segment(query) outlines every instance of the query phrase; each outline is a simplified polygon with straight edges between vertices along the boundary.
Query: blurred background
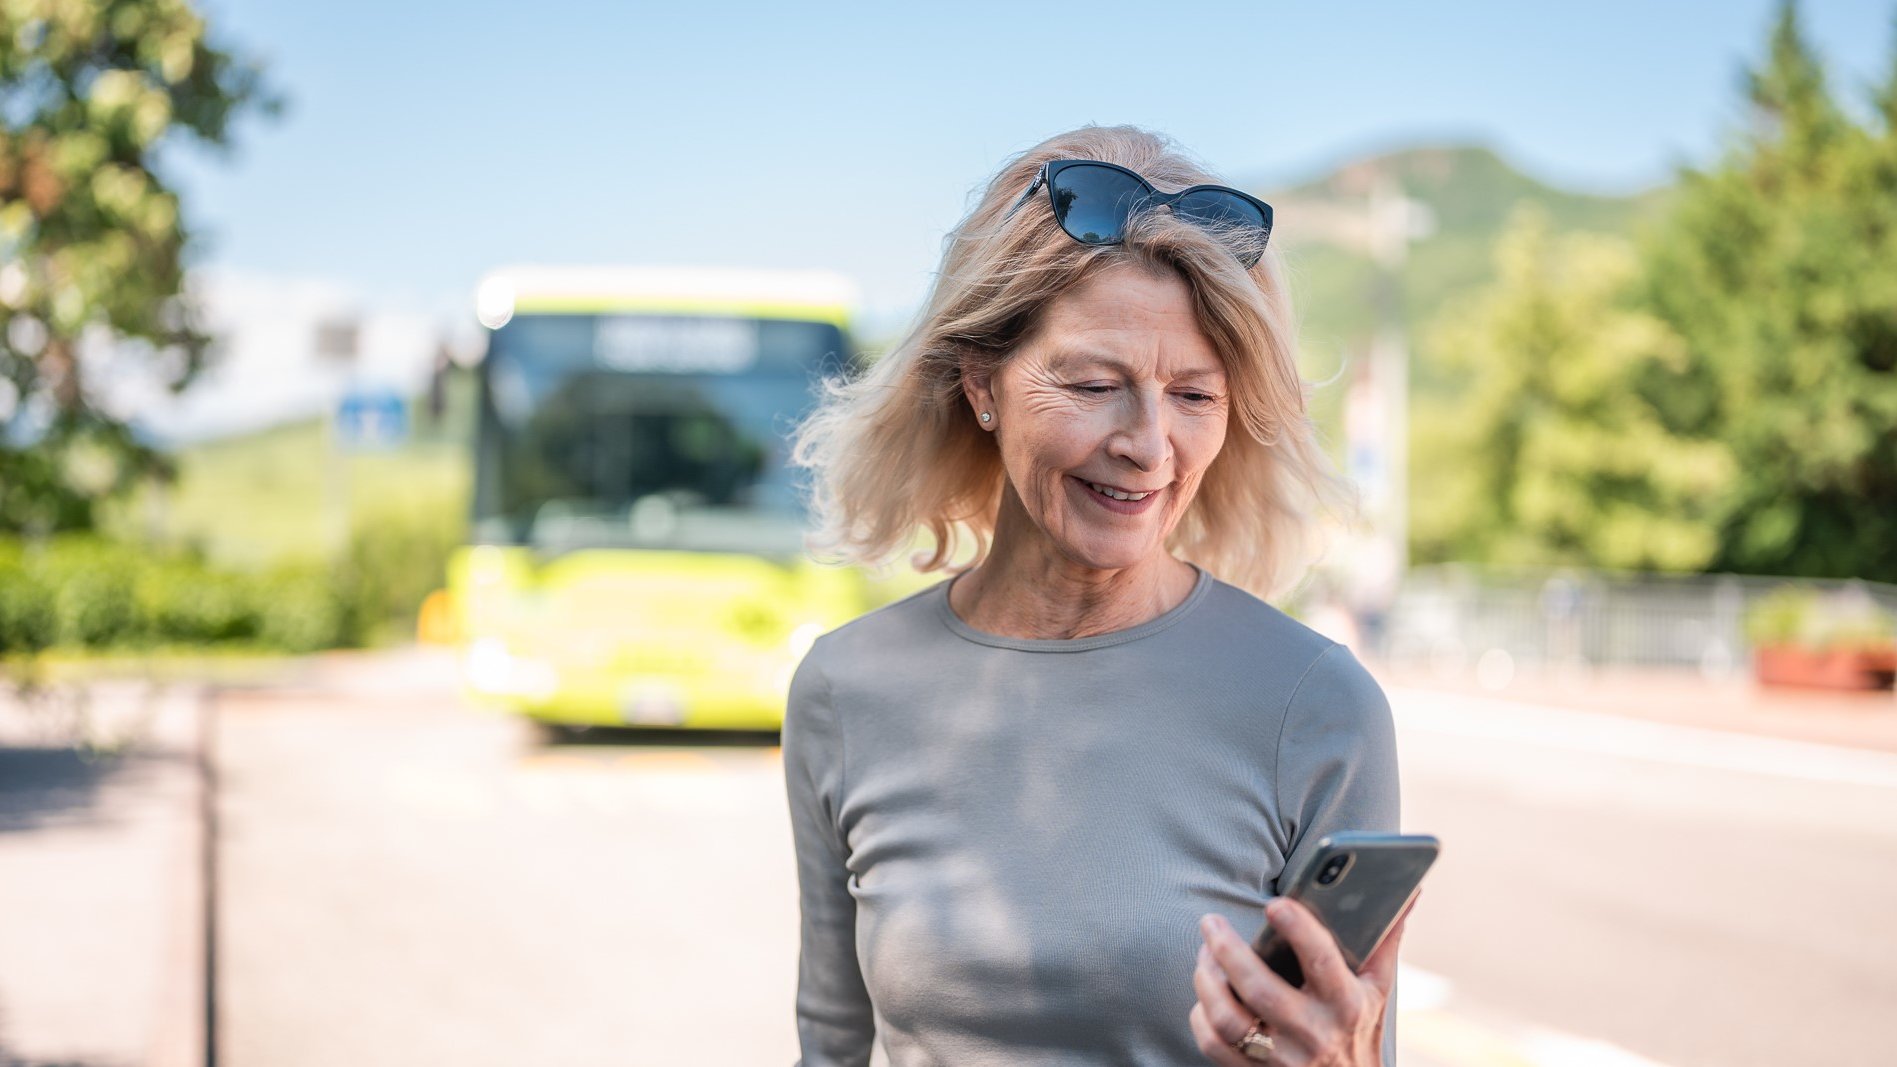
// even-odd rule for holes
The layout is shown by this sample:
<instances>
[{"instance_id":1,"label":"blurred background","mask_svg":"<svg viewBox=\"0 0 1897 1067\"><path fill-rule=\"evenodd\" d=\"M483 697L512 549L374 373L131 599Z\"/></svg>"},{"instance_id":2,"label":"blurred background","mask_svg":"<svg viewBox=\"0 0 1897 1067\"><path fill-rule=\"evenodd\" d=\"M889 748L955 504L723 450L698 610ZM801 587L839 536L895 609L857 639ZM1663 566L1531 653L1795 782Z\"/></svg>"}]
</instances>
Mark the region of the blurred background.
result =
<instances>
[{"instance_id":1,"label":"blurred background","mask_svg":"<svg viewBox=\"0 0 1897 1067\"><path fill-rule=\"evenodd\" d=\"M793 1062L797 911L776 733L789 673L817 635L939 577L825 567L807 559L784 439L820 374L863 366L897 343L925 297L945 236L1004 158L1085 122L1154 128L1272 205L1294 292L1313 419L1365 509L1280 607L1356 650L1389 692L1404 752L1404 824L1446 843L1406 941L1398 1023L1405 1064L1884 1064L1897 981L1897 642L1897 5L1884 0L1312 7L1248 4L1042 6L271 4L234 0L0 0L0 1065Z\"/></svg>"}]
</instances>

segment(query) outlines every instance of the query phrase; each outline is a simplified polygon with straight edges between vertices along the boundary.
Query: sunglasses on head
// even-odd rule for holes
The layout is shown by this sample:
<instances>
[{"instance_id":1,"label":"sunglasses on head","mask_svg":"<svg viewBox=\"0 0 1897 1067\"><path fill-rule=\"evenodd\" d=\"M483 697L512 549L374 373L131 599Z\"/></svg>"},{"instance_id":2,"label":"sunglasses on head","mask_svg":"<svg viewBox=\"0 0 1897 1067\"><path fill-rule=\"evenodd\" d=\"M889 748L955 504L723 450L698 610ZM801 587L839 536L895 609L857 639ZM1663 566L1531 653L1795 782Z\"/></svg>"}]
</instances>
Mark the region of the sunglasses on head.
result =
<instances>
[{"instance_id":1,"label":"sunglasses on head","mask_svg":"<svg viewBox=\"0 0 1897 1067\"><path fill-rule=\"evenodd\" d=\"M1134 211L1169 205L1174 215L1213 228L1232 238L1234 254L1248 270L1259 262L1271 232L1273 212L1269 204L1240 190L1217 184L1200 184L1172 193L1161 193L1136 172L1115 164L1094 160L1063 159L1044 162L1030 185L1009 209L1009 217L1045 184L1056 221L1069 236L1082 244L1107 245L1123 242L1127 221Z\"/></svg>"}]
</instances>

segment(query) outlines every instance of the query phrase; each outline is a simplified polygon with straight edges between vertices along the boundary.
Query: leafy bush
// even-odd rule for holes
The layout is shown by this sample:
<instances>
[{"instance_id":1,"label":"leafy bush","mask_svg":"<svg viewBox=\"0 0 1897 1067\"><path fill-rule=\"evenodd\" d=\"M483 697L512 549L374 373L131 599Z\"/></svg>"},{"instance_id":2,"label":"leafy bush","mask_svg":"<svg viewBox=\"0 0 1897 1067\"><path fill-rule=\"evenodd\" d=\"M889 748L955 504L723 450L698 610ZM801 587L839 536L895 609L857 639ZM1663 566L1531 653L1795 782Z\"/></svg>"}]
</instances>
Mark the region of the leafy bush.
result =
<instances>
[{"instance_id":1,"label":"leafy bush","mask_svg":"<svg viewBox=\"0 0 1897 1067\"><path fill-rule=\"evenodd\" d=\"M1786 585L1759 599L1747 611L1744 622L1746 637L1753 646L1794 645L1817 649L1843 649L1890 645L1894 631L1891 618L1862 592L1848 589L1828 595L1808 586Z\"/></svg>"},{"instance_id":2,"label":"leafy bush","mask_svg":"<svg viewBox=\"0 0 1897 1067\"><path fill-rule=\"evenodd\" d=\"M327 567L316 564L285 565L261 574L215 568L193 553L159 553L147 547L72 533L34 544L0 539L0 655L33 653L52 648L132 648L233 645L297 652L333 646L350 636L343 624L346 613Z\"/></svg>"},{"instance_id":3,"label":"leafy bush","mask_svg":"<svg viewBox=\"0 0 1897 1067\"><path fill-rule=\"evenodd\" d=\"M58 644L96 648L136 642L145 627L137 612L133 594L136 576L143 560L120 546L90 538L61 538L45 556L46 570L54 591L55 623Z\"/></svg>"},{"instance_id":4,"label":"leafy bush","mask_svg":"<svg viewBox=\"0 0 1897 1067\"><path fill-rule=\"evenodd\" d=\"M262 572L215 566L198 550L159 551L151 546L86 534L63 534L34 544L0 537L0 656L35 653L51 648L127 649L166 646L239 646L296 653L367 643L411 628L422 600L444 580L447 557L462 537L464 522L458 507L428 507L375 513L358 520L347 547L335 562L310 559L279 562Z\"/></svg>"},{"instance_id":5,"label":"leafy bush","mask_svg":"<svg viewBox=\"0 0 1897 1067\"><path fill-rule=\"evenodd\" d=\"M275 568L253 586L259 590L260 637L264 645L289 652L302 653L352 643L353 634L348 626L352 613L333 581L329 568L308 564L285 564Z\"/></svg>"},{"instance_id":6,"label":"leafy bush","mask_svg":"<svg viewBox=\"0 0 1897 1067\"><path fill-rule=\"evenodd\" d=\"M444 506L378 510L357 519L348 545L336 568L336 581L346 613L345 625L353 644L371 644L396 625L410 632L425 596L444 583L448 557L465 536L465 517L459 508Z\"/></svg>"},{"instance_id":7,"label":"leafy bush","mask_svg":"<svg viewBox=\"0 0 1897 1067\"><path fill-rule=\"evenodd\" d=\"M137 576L132 599L148 639L158 643L172 642L209 644L258 640L263 629L256 580L244 575L211 570L191 558L159 559Z\"/></svg>"},{"instance_id":8,"label":"leafy bush","mask_svg":"<svg viewBox=\"0 0 1897 1067\"><path fill-rule=\"evenodd\" d=\"M0 541L0 655L38 652L54 644L57 637L57 621L53 585L26 563L24 547L16 542Z\"/></svg>"}]
</instances>

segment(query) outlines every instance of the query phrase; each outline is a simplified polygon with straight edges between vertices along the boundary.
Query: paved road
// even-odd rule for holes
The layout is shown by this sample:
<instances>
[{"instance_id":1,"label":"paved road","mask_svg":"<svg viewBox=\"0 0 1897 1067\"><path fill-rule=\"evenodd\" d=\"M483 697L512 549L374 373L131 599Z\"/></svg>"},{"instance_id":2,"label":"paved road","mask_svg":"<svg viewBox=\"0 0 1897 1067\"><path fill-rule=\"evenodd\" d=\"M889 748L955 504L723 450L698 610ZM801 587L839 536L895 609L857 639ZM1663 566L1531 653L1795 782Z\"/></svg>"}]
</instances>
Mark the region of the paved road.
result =
<instances>
[{"instance_id":1,"label":"paved road","mask_svg":"<svg viewBox=\"0 0 1897 1067\"><path fill-rule=\"evenodd\" d=\"M1890 906L1897 880L1897 757L1706 732L1591 715L1394 690L1402 730L1406 824L1439 832L1447 843L1406 944L1405 962L1451 979L1448 1019L1495 1021L1514 1047L1542 1050L1544 1062L1615 1063L1615 1050L1676 1067L1762 1067L1792 1063L1863 1065L1892 1063L1888 1011L1897 1001L1897 924ZM1579 1044L1579 1038L1609 1041L1614 1049Z\"/></svg>"},{"instance_id":2,"label":"paved road","mask_svg":"<svg viewBox=\"0 0 1897 1067\"><path fill-rule=\"evenodd\" d=\"M216 717L221 794L219 1009L221 1063L245 1067L349 1064L582 1064L791 1063L796 911L778 752L767 744L544 744L520 722L465 710L443 697L360 686L351 692L225 694ZM1412 922L1401 1003L1406 1065L1659 1064L1675 1067L1889 1063L1887 1009L1897 1002L1897 930L1888 901L1897 881L1897 758L1440 697L1395 688L1406 778L1405 823L1443 836L1446 851Z\"/></svg>"}]
</instances>

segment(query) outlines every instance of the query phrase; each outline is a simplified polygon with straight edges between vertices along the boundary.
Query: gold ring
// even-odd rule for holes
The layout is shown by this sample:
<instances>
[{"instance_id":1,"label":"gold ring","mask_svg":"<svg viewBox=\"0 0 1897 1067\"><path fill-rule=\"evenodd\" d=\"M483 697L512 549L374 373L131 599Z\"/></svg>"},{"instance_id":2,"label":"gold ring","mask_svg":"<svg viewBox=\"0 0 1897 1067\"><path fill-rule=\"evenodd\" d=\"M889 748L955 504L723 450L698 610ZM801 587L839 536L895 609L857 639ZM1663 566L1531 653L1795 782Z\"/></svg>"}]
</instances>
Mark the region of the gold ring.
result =
<instances>
[{"instance_id":1,"label":"gold ring","mask_svg":"<svg viewBox=\"0 0 1897 1067\"><path fill-rule=\"evenodd\" d=\"M1255 1018L1245 1035L1233 1043L1232 1047L1250 1059L1262 1061L1270 1056L1275 1046L1274 1038L1263 1032L1263 1020Z\"/></svg>"}]
</instances>

